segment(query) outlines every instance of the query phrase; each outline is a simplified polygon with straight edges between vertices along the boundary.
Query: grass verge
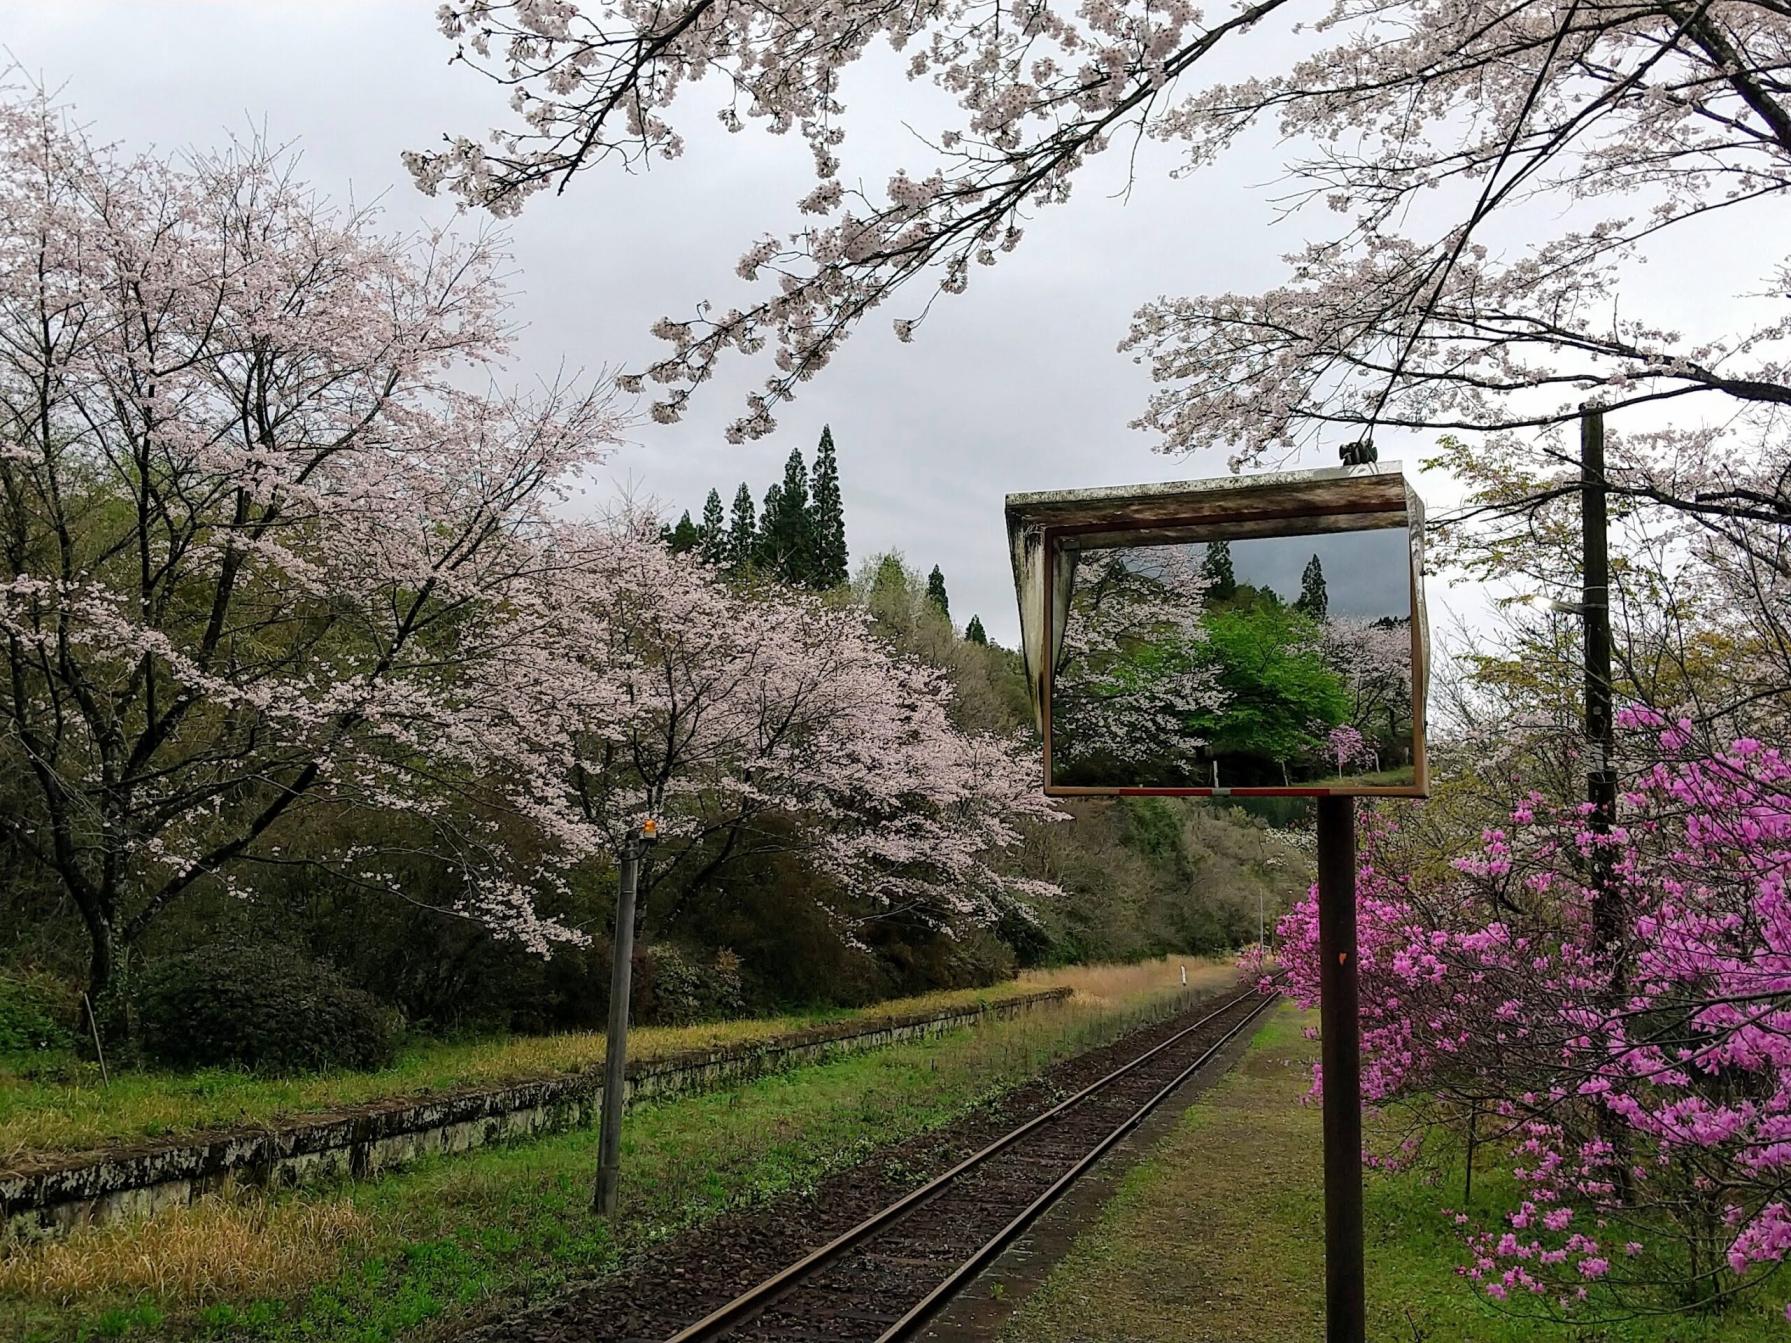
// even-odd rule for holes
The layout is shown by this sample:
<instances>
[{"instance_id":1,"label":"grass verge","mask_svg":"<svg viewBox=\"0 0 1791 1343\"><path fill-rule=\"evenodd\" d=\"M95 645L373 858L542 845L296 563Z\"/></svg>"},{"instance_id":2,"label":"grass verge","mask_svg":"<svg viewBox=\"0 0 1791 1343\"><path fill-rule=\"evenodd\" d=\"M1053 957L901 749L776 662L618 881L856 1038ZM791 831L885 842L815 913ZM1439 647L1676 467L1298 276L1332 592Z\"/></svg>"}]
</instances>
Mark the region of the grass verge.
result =
<instances>
[{"instance_id":1,"label":"grass verge","mask_svg":"<svg viewBox=\"0 0 1791 1343\"><path fill-rule=\"evenodd\" d=\"M939 1127L1054 1060L1100 1043L1180 990L1173 962L1152 968L1071 971L1073 998L1014 1018L770 1077L739 1087L631 1110L624 1132L625 1204L613 1229L588 1213L594 1151L593 1135L581 1132L433 1160L364 1184L274 1195L242 1189L139 1223L80 1234L58 1245L16 1248L0 1262L0 1337L39 1341L109 1337L206 1339L378 1341L416 1336L439 1324L542 1299L569 1282L613 1268L623 1256L717 1213L806 1187L861 1159L878 1146ZM1222 966L1189 964L1190 981L1209 988L1235 974Z\"/></svg>"},{"instance_id":2,"label":"grass verge","mask_svg":"<svg viewBox=\"0 0 1791 1343\"><path fill-rule=\"evenodd\" d=\"M40 1061L23 1070L0 1062L0 1164L23 1152L82 1149L242 1124L258 1124L396 1096L421 1096L459 1086L503 1083L582 1071L602 1062L605 1036L595 1031L457 1042L417 1041L388 1068L277 1079L223 1068L178 1074L146 1070L121 1073L102 1086L97 1066L70 1062L47 1075ZM1007 999L1066 983L1088 998L1133 996L1148 985L1167 986L1175 966L1168 960L1133 966L1099 966L1028 972L1013 981L984 988L947 991L878 1003L866 1008L718 1022L686 1027L643 1027L630 1033L630 1054L636 1058L659 1057L695 1049L754 1042L825 1023L924 1012ZM1230 972L1211 961L1190 964L1190 975L1207 979Z\"/></svg>"},{"instance_id":3,"label":"grass verge","mask_svg":"<svg viewBox=\"0 0 1791 1343\"><path fill-rule=\"evenodd\" d=\"M1018 1343L1301 1343L1323 1337L1323 1212L1320 1115L1302 1102L1317 1045L1302 1036L1305 1017L1287 1005L1273 1013L1238 1066L1184 1113L1176 1128L1126 1174L1100 1217L1010 1321L1003 1338ZM1783 1317L1764 1302L1714 1318L1659 1317L1611 1326L1565 1326L1504 1313L1455 1277L1460 1243L1440 1208L1448 1199L1418 1174L1370 1174L1365 1192L1369 1338L1387 1343L1757 1343L1785 1337ZM1443 1187L1459 1188L1458 1174Z\"/></svg>"}]
</instances>

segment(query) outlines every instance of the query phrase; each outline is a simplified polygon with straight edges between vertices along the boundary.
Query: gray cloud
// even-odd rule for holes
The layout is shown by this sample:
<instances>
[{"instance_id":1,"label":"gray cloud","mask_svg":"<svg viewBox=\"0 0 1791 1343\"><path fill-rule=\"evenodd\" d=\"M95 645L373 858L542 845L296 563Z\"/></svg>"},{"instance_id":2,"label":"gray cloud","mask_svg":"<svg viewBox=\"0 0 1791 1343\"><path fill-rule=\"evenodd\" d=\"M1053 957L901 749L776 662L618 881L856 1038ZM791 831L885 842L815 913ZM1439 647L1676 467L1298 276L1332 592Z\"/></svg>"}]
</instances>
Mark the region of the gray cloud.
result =
<instances>
[{"instance_id":1,"label":"gray cloud","mask_svg":"<svg viewBox=\"0 0 1791 1343\"><path fill-rule=\"evenodd\" d=\"M1077 187L1078 199L1033 221L1026 244L998 267L977 273L967 296L943 299L913 345L898 344L888 325L903 309L880 311L781 418L773 438L736 448L721 433L767 370L735 361L676 427L644 424L592 489L599 498L623 487L694 513L712 484L728 499L743 478L761 495L794 445L809 451L830 421L838 444L853 559L899 547L917 567L943 566L959 621L979 612L994 638L1012 644L1018 630L1000 511L1005 492L1214 473L1223 461L1176 462L1151 454L1146 437L1125 427L1149 390L1144 373L1114 351L1134 306L1157 292L1270 283L1292 236L1270 242L1270 211L1246 191L1249 169L1237 168L1233 193L1165 181L1166 149L1147 147L1139 186L1127 204L1110 195L1124 185L1119 157ZM25 69L63 90L100 139L121 139L132 148L209 145L264 120L273 138L298 142L308 177L332 196L382 197L395 229L449 220L452 211L411 188L397 155L451 133L477 133L505 115L503 90L447 63L452 48L437 36L426 4L7 6L7 44ZM541 197L512 225L521 366L531 371L639 365L658 351L646 328L664 313L685 314L703 299L738 304L750 291L732 272L739 253L763 232L788 227L809 170L802 143L751 129L730 137L709 116L719 96L699 86L685 100L689 152L636 177L592 173L557 197ZM924 153L898 124L873 112L901 96L904 117L924 128L926 101L886 61L849 72L845 100L855 114L845 164L869 185Z\"/></svg>"},{"instance_id":2,"label":"gray cloud","mask_svg":"<svg viewBox=\"0 0 1791 1343\"><path fill-rule=\"evenodd\" d=\"M1112 152L1078 183L1074 201L1031 220L1026 243L996 268L976 272L968 295L941 300L914 345L896 343L888 325L926 297L879 312L796 404L782 408L777 436L738 448L721 434L766 370L734 360L677 427L644 425L587 496L592 506L621 487L694 513L713 484L729 499L743 478L759 496L794 445L809 451L828 422L838 442L853 561L894 546L919 567L943 566L958 620L978 612L994 638L1013 644L1017 626L1000 513L1006 492L1188 478L1223 471L1223 453L1166 460L1127 424L1149 392L1145 373L1114 351L1138 302L1162 293L1261 290L1285 277L1280 257L1335 221L1279 220L1264 188L1285 153L1266 132L1190 182L1169 181L1172 147L1140 145L1137 182L1124 200L1126 154ZM395 229L449 221L452 210L415 192L399 165L400 150L434 144L442 133L475 134L506 116L504 91L447 62L452 48L435 33L428 5L331 2L47 5L4 3L8 47L25 70L60 85L98 135L137 148L209 145L264 118L271 136L299 143L309 177L329 195L383 199ZM688 314L703 298L733 306L753 292L732 271L738 255L761 233L789 228L810 169L803 144L753 129L730 137L712 120L720 91L696 87L677 109L691 148L683 158L632 177L595 172L532 205L512 226L520 369L638 367L658 351L646 328L661 314ZM946 125L949 112L928 87L908 84L888 54L847 72L847 175L875 188L896 165L925 158L888 107L924 132ZM1694 306L1712 302L1708 256L1686 284ZM1383 461L1429 446L1386 434ZM1453 497L1453 485L1432 475L1422 485L1434 506ZM1293 40L1266 32L1247 39L1258 45Z\"/></svg>"},{"instance_id":3,"label":"gray cloud","mask_svg":"<svg viewBox=\"0 0 1791 1343\"><path fill-rule=\"evenodd\" d=\"M1325 575L1328 611L1333 616L1372 618L1410 615L1409 536L1405 529L1383 529L1369 532L1282 537L1231 542L1233 568L1239 582L1270 587L1289 602L1300 595L1304 567L1315 554Z\"/></svg>"}]
</instances>

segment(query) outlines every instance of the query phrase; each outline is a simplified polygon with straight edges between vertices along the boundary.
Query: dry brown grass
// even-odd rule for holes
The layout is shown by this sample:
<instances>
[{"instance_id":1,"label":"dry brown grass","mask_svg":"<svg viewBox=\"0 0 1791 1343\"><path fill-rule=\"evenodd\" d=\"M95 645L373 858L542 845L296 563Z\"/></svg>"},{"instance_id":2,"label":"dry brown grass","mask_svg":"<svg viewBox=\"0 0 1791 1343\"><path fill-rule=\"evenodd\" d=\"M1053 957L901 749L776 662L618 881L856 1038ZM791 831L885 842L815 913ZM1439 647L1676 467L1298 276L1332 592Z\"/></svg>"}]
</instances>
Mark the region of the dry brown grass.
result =
<instances>
[{"instance_id":1,"label":"dry brown grass","mask_svg":"<svg viewBox=\"0 0 1791 1343\"><path fill-rule=\"evenodd\" d=\"M130 1293L164 1302L202 1303L233 1298L277 1296L313 1283L333 1270L345 1248L365 1243L371 1232L369 1218L345 1199L272 1203L263 1195L213 1194L188 1207L167 1211L151 1219L126 1222L87 1231L66 1242L13 1246L0 1260L0 1293L47 1299L66 1306L98 1293Z\"/></svg>"},{"instance_id":2,"label":"dry brown grass","mask_svg":"<svg viewBox=\"0 0 1791 1343\"><path fill-rule=\"evenodd\" d=\"M1021 982L1036 988L1070 986L1076 1001L1105 1006L1145 1003L1155 998L1176 993L1181 990L1180 967L1187 966L1189 990L1208 991L1230 985L1240 973L1230 959L1169 956L1155 960L1125 964L1097 964L1028 971L1020 975Z\"/></svg>"}]
</instances>

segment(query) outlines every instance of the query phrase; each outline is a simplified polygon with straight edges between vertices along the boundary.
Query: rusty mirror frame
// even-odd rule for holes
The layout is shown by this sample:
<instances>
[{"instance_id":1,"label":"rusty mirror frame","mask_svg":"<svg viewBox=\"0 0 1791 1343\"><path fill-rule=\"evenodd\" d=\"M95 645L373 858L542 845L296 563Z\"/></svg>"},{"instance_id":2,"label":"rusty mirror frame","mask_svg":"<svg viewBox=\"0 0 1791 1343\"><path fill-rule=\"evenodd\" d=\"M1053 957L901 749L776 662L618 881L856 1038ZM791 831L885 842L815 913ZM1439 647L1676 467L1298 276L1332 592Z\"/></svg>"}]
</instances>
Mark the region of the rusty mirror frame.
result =
<instances>
[{"instance_id":1,"label":"rusty mirror frame","mask_svg":"<svg viewBox=\"0 0 1791 1343\"><path fill-rule=\"evenodd\" d=\"M1396 461L1343 467L1135 486L1011 494L1004 501L1021 625L1021 650L1034 711L1044 743L1044 793L1053 796L1176 796L1425 797L1430 792L1425 744L1429 651L1423 588L1423 505ZM1388 786L1307 782L1278 786L1057 785L1051 776L1051 701L1053 649L1061 639L1069 616L1072 568L1064 556L1083 549L1183 544L1384 530L1401 527L1408 533L1410 562L1413 782Z\"/></svg>"}]
</instances>

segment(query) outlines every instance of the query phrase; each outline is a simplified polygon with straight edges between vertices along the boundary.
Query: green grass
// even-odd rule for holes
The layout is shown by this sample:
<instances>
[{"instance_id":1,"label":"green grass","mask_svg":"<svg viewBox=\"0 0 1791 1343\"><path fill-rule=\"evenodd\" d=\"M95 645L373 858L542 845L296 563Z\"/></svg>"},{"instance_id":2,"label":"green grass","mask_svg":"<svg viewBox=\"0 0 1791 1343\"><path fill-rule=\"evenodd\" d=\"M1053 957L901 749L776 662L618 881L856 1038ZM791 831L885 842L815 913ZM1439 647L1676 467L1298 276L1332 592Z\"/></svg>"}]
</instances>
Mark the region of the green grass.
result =
<instances>
[{"instance_id":1,"label":"green grass","mask_svg":"<svg viewBox=\"0 0 1791 1343\"><path fill-rule=\"evenodd\" d=\"M547 1297L569 1282L611 1269L622 1255L732 1207L753 1204L813 1183L864 1158L875 1147L942 1125L1057 1058L1104 1039L1170 995L1158 973L1122 998L1079 989L1075 999L1021 1016L755 1081L745 1086L631 1110L624 1132L624 1208L614 1230L588 1213L595 1140L587 1131L433 1160L364 1184L270 1196L249 1190L131 1225L86 1232L58 1245L16 1251L0 1262L0 1337L39 1341L105 1337L258 1340L351 1340L362 1343L416 1336L447 1318L459 1322Z\"/></svg>"},{"instance_id":2,"label":"green grass","mask_svg":"<svg viewBox=\"0 0 1791 1343\"><path fill-rule=\"evenodd\" d=\"M1302 1036L1304 1017L1285 1006L1266 1023L1237 1069L1209 1091L1122 1181L1112 1201L1009 1324L1004 1338L1021 1343L1305 1343L1323 1337L1323 1212L1320 1117L1315 1107L1303 1104L1315 1044ZM1783 1315L1770 1301L1760 1301L1716 1318L1657 1317L1608 1327L1572 1327L1504 1313L1455 1275L1461 1243L1441 1208L1452 1201L1441 1189L1460 1190L1460 1174L1445 1171L1440 1187L1413 1173L1369 1175L1365 1195L1369 1338L1384 1343L1750 1343L1786 1337Z\"/></svg>"},{"instance_id":3,"label":"green grass","mask_svg":"<svg viewBox=\"0 0 1791 1343\"><path fill-rule=\"evenodd\" d=\"M1412 766L1408 765L1394 769L1341 776L1318 777L1312 780L1313 786L1324 785L1334 787L1409 787L1415 782L1415 772Z\"/></svg>"},{"instance_id":4,"label":"green grass","mask_svg":"<svg viewBox=\"0 0 1791 1343\"><path fill-rule=\"evenodd\" d=\"M103 1086L97 1066L67 1060L50 1069L39 1059L0 1059L0 1164L22 1152L79 1149L239 1124L258 1124L396 1096L418 1096L468 1084L491 1084L573 1073L601 1063L605 1037L596 1031L451 1042L417 1040L390 1067L366 1072L343 1071L282 1079L225 1069L178 1073L149 1070L119 1072ZM831 1009L778 1017L745 1019L685 1027L643 1027L630 1032L631 1057L657 1057L692 1049L756 1041L834 1021L922 1012L1014 997L1049 986L1045 977L1027 977L987 988L947 991L880 1003L858 1010Z\"/></svg>"}]
</instances>

